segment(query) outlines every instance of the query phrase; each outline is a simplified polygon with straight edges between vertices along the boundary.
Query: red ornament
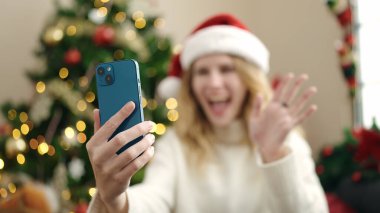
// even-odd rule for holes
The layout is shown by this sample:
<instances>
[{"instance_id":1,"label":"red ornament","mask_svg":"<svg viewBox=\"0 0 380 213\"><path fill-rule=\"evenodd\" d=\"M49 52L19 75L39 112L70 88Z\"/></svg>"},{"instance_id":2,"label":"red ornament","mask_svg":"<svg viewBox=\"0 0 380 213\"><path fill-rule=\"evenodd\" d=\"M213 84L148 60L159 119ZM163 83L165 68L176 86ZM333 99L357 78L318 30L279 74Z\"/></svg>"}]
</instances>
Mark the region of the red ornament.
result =
<instances>
[{"instance_id":1,"label":"red ornament","mask_svg":"<svg viewBox=\"0 0 380 213\"><path fill-rule=\"evenodd\" d=\"M79 50L75 48L71 48L73 49L70 49L65 53L64 58L64 62L69 65L77 65L81 60L81 54Z\"/></svg>"},{"instance_id":2,"label":"red ornament","mask_svg":"<svg viewBox=\"0 0 380 213\"><path fill-rule=\"evenodd\" d=\"M351 47L354 45L355 41L355 39L352 33L350 33L345 36L345 40L346 44L347 44Z\"/></svg>"},{"instance_id":3,"label":"red ornament","mask_svg":"<svg viewBox=\"0 0 380 213\"><path fill-rule=\"evenodd\" d=\"M352 12L351 7L347 7L343 12L338 15L338 19L340 23L342 26L346 26L352 24Z\"/></svg>"},{"instance_id":4,"label":"red ornament","mask_svg":"<svg viewBox=\"0 0 380 213\"><path fill-rule=\"evenodd\" d=\"M332 146L326 146L323 150L322 152L324 157L328 157L332 155L334 150Z\"/></svg>"},{"instance_id":5,"label":"red ornament","mask_svg":"<svg viewBox=\"0 0 380 213\"><path fill-rule=\"evenodd\" d=\"M356 79L355 77L351 77L347 79L347 83L350 89L351 88L353 89L356 88L357 84Z\"/></svg>"},{"instance_id":6,"label":"red ornament","mask_svg":"<svg viewBox=\"0 0 380 213\"><path fill-rule=\"evenodd\" d=\"M318 165L316 168L316 173L319 175L323 174L325 170L324 166L322 165Z\"/></svg>"},{"instance_id":7,"label":"red ornament","mask_svg":"<svg viewBox=\"0 0 380 213\"><path fill-rule=\"evenodd\" d=\"M326 199L328 203L329 211L331 213L354 213L356 212L352 209L343 201L335 194L331 193L326 193Z\"/></svg>"},{"instance_id":8,"label":"red ornament","mask_svg":"<svg viewBox=\"0 0 380 213\"><path fill-rule=\"evenodd\" d=\"M96 28L95 33L93 37L93 40L96 45L103 46L107 46L113 43L115 39L115 31L112 27L104 25L101 25Z\"/></svg>"},{"instance_id":9,"label":"red ornament","mask_svg":"<svg viewBox=\"0 0 380 213\"><path fill-rule=\"evenodd\" d=\"M88 208L88 204L86 203L79 203L75 208L75 213L86 213L86 212Z\"/></svg>"},{"instance_id":10,"label":"red ornament","mask_svg":"<svg viewBox=\"0 0 380 213\"><path fill-rule=\"evenodd\" d=\"M353 173L351 177L352 179L352 181L357 182L361 180L362 176L363 175L359 172L357 171Z\"/></svg>"}]
</instances>

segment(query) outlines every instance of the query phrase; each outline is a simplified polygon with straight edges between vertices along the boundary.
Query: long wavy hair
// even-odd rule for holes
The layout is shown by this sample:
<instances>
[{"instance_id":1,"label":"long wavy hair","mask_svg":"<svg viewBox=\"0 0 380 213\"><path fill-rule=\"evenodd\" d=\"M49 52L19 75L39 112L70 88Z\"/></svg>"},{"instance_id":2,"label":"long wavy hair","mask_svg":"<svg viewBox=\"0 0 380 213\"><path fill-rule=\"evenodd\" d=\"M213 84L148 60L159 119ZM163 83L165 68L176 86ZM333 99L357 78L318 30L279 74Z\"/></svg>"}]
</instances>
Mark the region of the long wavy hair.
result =
<instances>
[{"instance_id":1,"label":"long wavy hair","mask_svg":"<svg viewBox=\"0 0 380 213\"><path fill-rule=\"evenodd\" d=\"M200 105L195 98L194 93L191 87L192 83L192 66L189 70L185 71L183 77L178 99L178 110L180 116L174 127L176 132L182 143L184 143L186 156L190 164L198 168L202 168L208 160L213 160L214 155L213 142L215 143L215 135L212 130L212 127ZM235 70L239 76L242 82L247 87L247 93L238 118L244 120L245 135L242 143L246 143L249 147L254 145L249 142L247 125L253 102L258 92L262 95L264 103L267 103L270 99L272 95L272 91L269 83L267 77L264 72L255 65L235 56L231 56L235 66Z\"/></svg>"}]
</instances>

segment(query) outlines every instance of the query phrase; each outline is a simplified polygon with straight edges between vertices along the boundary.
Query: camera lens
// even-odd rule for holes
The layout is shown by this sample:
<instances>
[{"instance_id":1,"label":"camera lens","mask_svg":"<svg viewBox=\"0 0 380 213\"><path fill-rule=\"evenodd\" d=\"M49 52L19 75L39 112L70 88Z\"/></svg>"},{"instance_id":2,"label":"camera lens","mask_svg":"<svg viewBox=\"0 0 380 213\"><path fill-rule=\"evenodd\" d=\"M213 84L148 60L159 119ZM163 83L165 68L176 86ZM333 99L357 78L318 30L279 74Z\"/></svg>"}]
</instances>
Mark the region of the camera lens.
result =
<instances>
[{"instance_id":1,"label":"camera lens","mask_svg":"<svg viewBox=\"0 0 380 213\"><path fill-rule=\"evenodd\" d=\"M106 75L105 79L108 84L112 84L113 82L112 76L110 75Z\"/></svg>"},{"instance_id":2,"label":"camera lens","mask_svg":"<svg viewBox=\"0 0 380 213\"><path fill-rule=\"evenodd\" d=\"M97 71L99 75L103 75L105 71L103 67L99 67Z\"/></svg>"}]
</instances>

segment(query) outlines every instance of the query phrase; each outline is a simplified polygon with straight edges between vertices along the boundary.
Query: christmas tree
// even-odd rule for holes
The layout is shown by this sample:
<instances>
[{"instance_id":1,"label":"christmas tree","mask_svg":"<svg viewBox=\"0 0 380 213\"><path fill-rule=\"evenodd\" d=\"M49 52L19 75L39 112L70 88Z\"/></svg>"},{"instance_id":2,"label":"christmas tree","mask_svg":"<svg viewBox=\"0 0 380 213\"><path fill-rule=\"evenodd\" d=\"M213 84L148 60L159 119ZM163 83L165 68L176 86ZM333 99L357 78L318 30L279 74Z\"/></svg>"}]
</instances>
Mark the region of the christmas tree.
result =
<instances>
[{"instance_id":1,"label":"christmas tree","mask_svg":"<svg viewBox=\"0 0 380 213\"><path fill-rule=\"evenodd\" d=\"M176 103L175 99L170 99L165 106L156 100L155 96L157 83L165 76L172 47L169 39L158 31L164 26L164 21L161 17L148 16L141 11L129 11L126 0L94 0L90 1L80 0L72 0L69 5L55 0L55 12L41 33L39 46L35 56L42 61L43 66L37 69L28 71L28 76L35 86L35 93L29 102L18 104L6 103L2 105L1 109L7 121L0 126L0 199L4 200L12 196L21 186L24 176L51 186L59 198L59 210L72 210L81 202L87 203L95 191L95 184L85 145L93 133L93 110L97 105L94 69L97 63L131 58L139 61L140 73L142 82L144 115L146 120L154 120L157 124L155 133L159 135L164 134L166 123L177 120L178 114L175 110ZM140 181L143 174L139 173L135 178L134 182Z\"/></svg>"}]
</instances>

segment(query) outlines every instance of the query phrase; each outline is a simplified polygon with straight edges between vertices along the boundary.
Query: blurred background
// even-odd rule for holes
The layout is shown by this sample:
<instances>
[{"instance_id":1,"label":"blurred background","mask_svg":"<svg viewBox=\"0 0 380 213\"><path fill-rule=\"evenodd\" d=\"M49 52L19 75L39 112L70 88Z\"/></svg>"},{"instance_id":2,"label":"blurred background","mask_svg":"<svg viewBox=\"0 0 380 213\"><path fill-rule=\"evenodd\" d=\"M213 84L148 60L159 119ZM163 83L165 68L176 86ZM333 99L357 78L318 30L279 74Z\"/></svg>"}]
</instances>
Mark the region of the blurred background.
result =
<instances>
[{"instance_id":1,"label":"blurred background","mask_svg":"<svg viewBox=\"0 0 380 213\"><path fill-rule=\"evenodd\" d=\"M126 58L136 58L140 63L144 95L144 109L147 117L159 122L156 131L157 135L165 134L165 129L178 118L175 99L159 100L155 87L165 74L171 54L179 50L182 42L194 26L207 17L219 12L233 13L244 22L267 46L271 53L271 79L289 72L298 74L307 73L310 77L309 85L316 85L319 93L312 99L318 106L318 110L303 126L317 164L317 171L329 197L331 206L343 209L347 206L360 212L365 212L370 204L356 203L355 198L338 196L341 183L348 179L358 182L379 180L379 153L371 153L367 150L379 146L380 142L365 146L364 158L354 159L365 130L376 135L373 118L379 115L378 87L380 78L376 71L378 67L374 52L379 48L377 33L371 29L380 21L375 15L380 6L344 0L315 1L311 0L266 1L260 0L221 1L215 0L172 1L168 0L94 0L90 1L79 0L33 1L19 0L2 2L0 20L0 44L1 56L0 105L3 113L0 118L0 198L6 208L16 204L4 201L16 197L22 186L26 193L38 193L26 184L27 180L41 182L45 192L58 195L53 204L61 212L80 212L85 210L88 202L95 190L91 171L86 154L84 144L93 133L91 113L96 104L92 67L98 62ZM143 173L136 178L136 183L143 177Z\"/></svg>"}]
</instances>

